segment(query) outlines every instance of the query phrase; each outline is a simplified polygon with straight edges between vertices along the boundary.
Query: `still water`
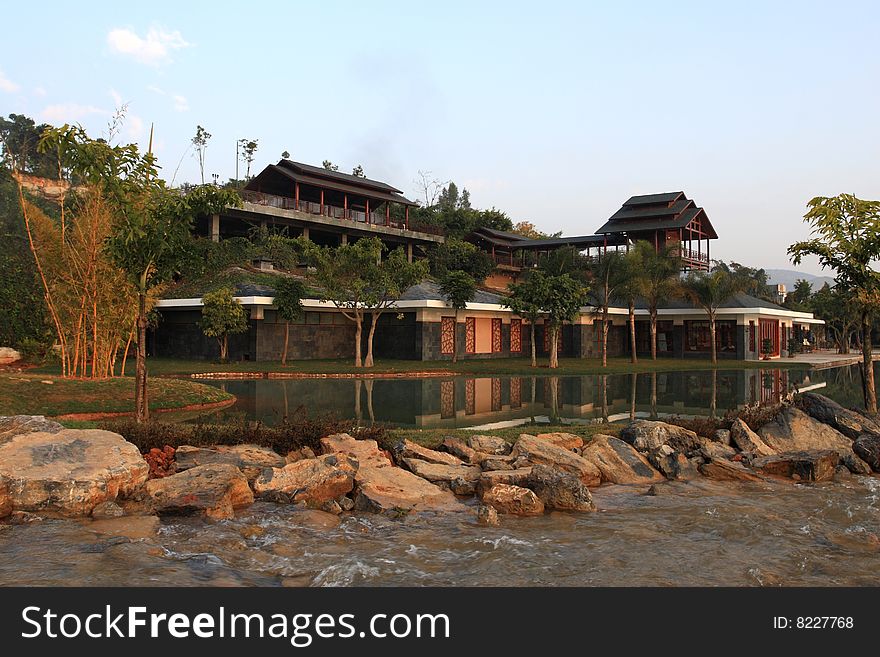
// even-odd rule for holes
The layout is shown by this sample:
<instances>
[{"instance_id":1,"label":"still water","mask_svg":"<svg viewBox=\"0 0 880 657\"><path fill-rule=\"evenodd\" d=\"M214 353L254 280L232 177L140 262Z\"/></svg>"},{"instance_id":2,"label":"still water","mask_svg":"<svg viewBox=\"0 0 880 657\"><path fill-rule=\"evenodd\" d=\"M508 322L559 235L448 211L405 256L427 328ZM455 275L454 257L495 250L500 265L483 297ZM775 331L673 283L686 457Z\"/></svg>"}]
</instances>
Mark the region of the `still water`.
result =
<instances>
[{"instance_id":1,"label":"still water","mask_svg":"<svg viewBox=\"0 0 880 657\"><path fill-rule=\"evenodd\" d=\"M398 379L321 379L287 380L269 379L209 382L237 396L235 405L201 420L226 422L256 421L275 426L302 407L314 413L329 413L366 424L377 423L416 428L451 428L508 426L536 421L587 422L608 419L612 421L638 417L718 415L754 402L773 402L794 389L819 391L850 407L860 404L860 378L857 366L817 371L806 369L762 369L575 376L519 376Z\"/></svg>"}]
</instances>

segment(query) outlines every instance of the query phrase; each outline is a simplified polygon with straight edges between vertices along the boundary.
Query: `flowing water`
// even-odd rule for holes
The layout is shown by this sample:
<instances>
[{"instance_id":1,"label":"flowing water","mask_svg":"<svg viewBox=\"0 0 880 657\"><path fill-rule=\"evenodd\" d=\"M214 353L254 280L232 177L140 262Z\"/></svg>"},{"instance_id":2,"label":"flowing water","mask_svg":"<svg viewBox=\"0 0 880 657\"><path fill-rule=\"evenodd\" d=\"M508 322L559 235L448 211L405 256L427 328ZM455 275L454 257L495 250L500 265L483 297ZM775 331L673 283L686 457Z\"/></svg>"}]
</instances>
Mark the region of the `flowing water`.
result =
<instances>
[{"instance_id":1,"label":"flowing water","mask_svg":"<svg viewBox=\"0 0 880 657\"><path fill-rule=\"evenodd\" d=\"M472 500L461 514L391 518L362 514L336 517L287 505L257 503L230 521L211 522L190 518L139 519L125 518L106 521L44 520L17 526L0 525L0 585L283 585L287 586L504 585L724 585L747 586L802 585L880 585L880 478L854 477L822 484L693 482L662 484L658 496L645 495L646 487L604 486L593 491L598 511L591 513L552 513L536 518L504 517L499 528L476 525ZM211 419L278 421L298 405L343 416L410 426L472 426L552 419L584 422L602 418L720 413L744 404L777 399L793 387L816 389L851 407L859 404L858 370L843 368L829 371L761 370L674 373L599 377L507 377L372 381L240 381L216 383L241 396L234 409Z\"/></svg>"},{"instance_id":2,"label":"flowing water","mask_svg":"<svg viewBox=\"0 0 880 657\"><path fill-rule=\"evenodd\" d=\"M354 515L338 520L323 513L260 502L230 521L210 522L181 518L164 519L157 531L146 538L124 538L127 529L94 531L92 521L49 520L0 529L0 585L283 585L290 586L607 585L724 585L747 586L804 585L880 585L880 479L854 478L844 482L812 485L780 484L664 483L669 495L646 496L643 487L604 486L593 492L599 510L591 513L553 513L537 518L502 517L501 527L476 526L472 514L392 519L370 515ZM111 521L124 528L129 518Z\"/></svg>"}]
</instances>

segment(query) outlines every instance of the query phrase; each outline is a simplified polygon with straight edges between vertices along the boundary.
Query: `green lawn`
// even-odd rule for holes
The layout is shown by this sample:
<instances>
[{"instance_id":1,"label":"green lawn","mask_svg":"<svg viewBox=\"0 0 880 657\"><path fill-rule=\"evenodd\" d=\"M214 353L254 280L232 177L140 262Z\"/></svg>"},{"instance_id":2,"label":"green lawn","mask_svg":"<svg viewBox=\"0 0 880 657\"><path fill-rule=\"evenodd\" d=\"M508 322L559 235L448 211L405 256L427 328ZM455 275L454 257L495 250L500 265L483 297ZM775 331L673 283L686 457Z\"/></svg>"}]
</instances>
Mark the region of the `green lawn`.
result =
<instances>
[{"instance_id":1,"label":"green lawn","mask_svg":"<svg viewBox=\"0 0 880 657\"><path fill-rule=\"evenodd\" d=\"M53 375L27 373L23 374L0 374L0 415L32 414L52 417L71 414L134 412L134 378L128 377L102 380L66 379ZM233 396L215 387L184 379L154 378L148 382L148 395L150 408L154 410L180 408L197 404L208 404L233 400Z\"/></svg>"},{"instance_id":2,"label":"green lawn","mask_svg":"<svg viewBox=\"0 0 880 657\"><path fill-rule=\"evenodd\" d=\"M529 358L513 358L464 360L454 364L449 361L426 361L379 359L374 367L369 369L354 368L350 360L315 360L290 362L284 367L277 361L241 361L222 364L209 361L152 358L147 361L150 375L183 375L195 373L222 372L248 373L257 372L319 373L328 374L367 373L402 373L435 371L485 375L553 375L616 374L638 372L696 370L714 369L711 361L702 359L640 359L637 364L631 364L628 358L609 358L607 369L603 368L600 359L559 358L559 369L551 370L546 366L546 359L540 359L537 368L531 368ZM796 368L804 365L781 359L770 361L754 361L724 360L715 365L715 369L758 369L791 367ZM49 366L32 371L58 374L58 366Z\"/></svg>"},{"instance_id":3,"label":"green lawn","mask_svg":"<svg viewBox=\"0 0 880 657\"><path fill-rule=\"evenodd\" d=\"M479 431L462 429L393 429L388 431L388 435L392 440L403 438L430 448L436 448L447 437L455 437L464 439L477 434L499 436L511 442L515 442L522 433L532 434L558 432L570 433L583 437L585 441L597 434L602 434L618 436L623 425L611 423L603 424L575 425L545 425L535 426L525 425L509 428Z\"/></svg>"}]
</instances>

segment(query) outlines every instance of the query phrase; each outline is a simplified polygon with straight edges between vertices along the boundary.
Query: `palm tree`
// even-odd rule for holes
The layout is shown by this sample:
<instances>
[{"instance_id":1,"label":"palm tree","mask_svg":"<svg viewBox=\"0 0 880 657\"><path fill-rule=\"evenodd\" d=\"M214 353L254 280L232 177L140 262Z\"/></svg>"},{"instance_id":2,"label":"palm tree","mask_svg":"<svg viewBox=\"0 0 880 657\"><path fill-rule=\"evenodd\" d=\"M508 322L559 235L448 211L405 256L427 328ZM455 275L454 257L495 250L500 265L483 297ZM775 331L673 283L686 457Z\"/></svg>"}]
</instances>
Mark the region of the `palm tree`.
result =
<instances>
[{"instance_id":1,"label":"palm tree","mask_svg":"<svg viewBox=\"0 0 880 657\"><path fill-rule=\"evenodd\" d=\"M650 340L652 361L657 359L657 311L660 303L676 295L679 290L679 274L681 267L678 244L670 244L658 251L648 241L640 240L635 243L633 250L640 261L640 281L641 295L645 300L648 306L650 321Z\"/></svg>"},{"instance_id":2,"label":"palm tree","mask_svg":"<svg viewBox=\"0 0 880 657\"><path fill-rule=\"evenodd\" d=\"M605 254L589 263L587 270L590 281L590 287L596 308L600 314L602 323L601 348L602 366L607 368L607 352L608 320L609 308L617 294L617 288L623 282L624 256L620 252L612 251Z\"/></svg>"},{"instance_id":3,"label":"palm tree","mask_svg":"<svg viewBox=\"0 0 880 657\"><path fill-rule=\"evenodd\" d=\"M635 301L643 294L643 283L642 278L643 266L640 249L632 249L623 258L617 276L618 280L615 287L617 299L626 303L628 308L630 336L631 362L637 363L637 354L635 320Z\"/></svg>"},{"instance_id":4,"label":"palm tree","mask_svg":"<svg viewBox=\"0 0 880 657\"><path fill-rule=\"evenodd\" d=\"M710 272L692 272L680 282L681 291L685 297L705 311L709 320L711 352L712 363L717 363L716 334L716 315L718 308L735 295L743 290L743 282L741 278L733 275L728 271L716 268Z\"/></svg>"}]
</instances>

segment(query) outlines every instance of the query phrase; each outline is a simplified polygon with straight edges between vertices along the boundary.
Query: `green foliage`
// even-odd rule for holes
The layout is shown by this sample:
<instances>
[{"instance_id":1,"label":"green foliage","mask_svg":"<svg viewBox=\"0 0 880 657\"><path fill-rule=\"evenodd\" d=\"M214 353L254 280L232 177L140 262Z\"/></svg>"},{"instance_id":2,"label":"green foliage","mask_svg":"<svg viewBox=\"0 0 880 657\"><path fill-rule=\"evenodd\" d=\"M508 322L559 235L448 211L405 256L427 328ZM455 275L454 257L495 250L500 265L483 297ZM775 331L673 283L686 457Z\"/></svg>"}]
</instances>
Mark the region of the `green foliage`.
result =
<instances>
[{"instance_id":1,"label":"green foliage","mask_svg":"<svg viewBox=\"0 0 880 657\"><path fill-rule=\"evenodd\" d=\"M527 319L533 324L540 318L544 311L544 304L549 292L547 276L540 270L536 270L528 275L522 282L511 284L509 287L510 295L502 302L516 314Z\"/></svg>"},{"instance_id":2,"label":"green foliage","mask_svg":"<svg viewBox=\"0 0 880 657\"><path fill-rule=\"evenodd\" d=\"M639 240L632 246L641 265L641 295L645 300L651 312L655 314L659 303L671 297L675 296L678 290L679 274L681 267L680 259L675 256L677 247L674 245L659 252L647 241Z\"/></svg>"},{"instance_id":3,"label":"green foliage","mask_svg":"<svg viewBox=\"0 0 880 657\"><path fill-rule=\"evenodd\" d=\"M239 145L242 157L246 163L246 180L250 179L250 172L251 166L255 158L255 154L258 148L258 140L256 139L251 140L245 138L237 140Z\"/></svg>"},{"instance_id":4,"label":"green foliage","mask_svg":"<svg viewBox=\"0 0 880 657\"><path fill-rule=\"evenodd\" d=\"M44 131L52 126L45 124L36 125L32 118L13 113L6 119L0 117L0 153L4 167L41 177L50 178L58 178L58 168L56 159L52 153L38 151L38 145Z\"/></svg>"},{"instance_id":5,"label":"green foliage","mask_svg":"<svg viewBox=\"0 0 880 657\"><path fill-rule=\"evenodd\" d=\"M690 272L680 283L681 293L692 302L706 311L710 318L714 320L714 313L719 307L742 290L745 283L742 278L722 269L716 269L710 272Z\"/></svg>"},{"instance_id":6,"label":"green foliage","mask_svg":"<svg viewBox=\"0 0 880 657\"><path fill-rule=\"evenodd\" d=\"M339 167L337 167L339 166L334 164L329 160L324 159L322 163L323 168L329 171L338 171Z\"/></svg>"},{"instance_id":7,"label":"green foliage","mask_svg":"<svg viewBox=\"0 0 880 657\"><path fill-rule=\"evenodd\" d=\"M455 238L461 238L481 227L485 227L505 231L513 230L513 222L503 211L493 208L486 210L479 210L471 207L469 192L465 189L460 190L454 182L450 182L446 187L442 188L434 205L413 210L411 215L414 222L443 227L446 235Z\"/></svg>"},{"instance_id":8,"label":"green foliage","mask_svg":"<svg viewBox=\"0 0 880 657\"><path fill-rule=\"evenodd\" d=\"M207 293L203 298L202 318L200 323L203 333L209 337L222 337L226 335L242 333L248 330L246 310L234 298L234 291L228 287Z\"/></svg>"},{"instance_id":9,"label":"green foliage","mask_svg":"<svg viewBox=\"0 0 880 657\"><path fill-rule=\"evenodd\" d=\"M279 316L286 321L291 322L300 319L304 313L302 301L307 292L305 284L299 280L287 277L279 277L277 281L273 286L275 291L274 303L277 309Z\"/></svg>"},{"instance_id":10,"label":"green foliage","mask_svg":"<svg viewBox=\"0 0 880 657\"><path fill-rule=\"evenodd\" d=\"M208 142L211 139L212 135L205 130L201 125L198 125L195 135L191 140L191 142L197 153L200 168L201 180L201 185L205 184L204 174L205 158L206 150Z\"/></svg>"},{"instance_id":11,"label":"green foliage","mask_svg":"<svg viewBox=\"0 0 880 657\"><path fill-rule=\"evenodd\" d=\"M837 345L839 353L846 353L852 337L858 327L859 319L859 306L852 293L841 290L827 283L811 296L809 307L810 311L817 317L826 321L825 328L827 332Z\"/></svg>"},{"instance_id":12,"label":"green foliage","mask_svg":"<svg viewBox=\"0 0 880 657\"><path fill-rule=\"evenodd\" d=\"M461 310L466 308L467 303L473 300L477 287L473 278L465 272L456 270L446 270L438 280L440 292L446 299L448 304L453 308L457 310Z\"/></svg>"},{"instance_id":13,"label":"green foliage","mask_svg":"<svg viewBox=\"0 0 880 657\"><path fill-rule=\"evenodd\" d=\"M578 315L581 308L589 302L587 287L568 273L555 276L546 276L547 294L542 305L548 321L551 326L561 326L564 322L573 321Z\"/></svg>"},{"instance_id":14,"label":"green foliage","mask_svg":"<svg viewBox=\"0 0 880 657\"><path fill-rule=\"evenodd\" d=\"M440 278L450 271L459 271L465 273L477 282L483 281L493 270L494 266L489 255L472 244L456 238L450 238L430 250L429 257L431 271L434 276Z\"/></svg>"},{"instance_id":15,"label":"green foliage","mask_svg":"<svg viewBox=\"0 0 880 657\"><path fill-rule=\"evenodd\" d=\"M726 272L740 281L739 286L742 291L758 298L771 301L775 301L775 292L768 282L768 276L766 272L763 268L754 268L746 266L736 262L726 263L722 261L715 261L712 269L719 269Z\"/></svg>"}]
</instances>

